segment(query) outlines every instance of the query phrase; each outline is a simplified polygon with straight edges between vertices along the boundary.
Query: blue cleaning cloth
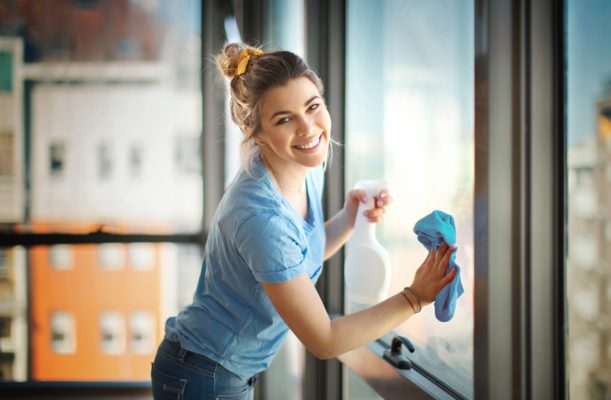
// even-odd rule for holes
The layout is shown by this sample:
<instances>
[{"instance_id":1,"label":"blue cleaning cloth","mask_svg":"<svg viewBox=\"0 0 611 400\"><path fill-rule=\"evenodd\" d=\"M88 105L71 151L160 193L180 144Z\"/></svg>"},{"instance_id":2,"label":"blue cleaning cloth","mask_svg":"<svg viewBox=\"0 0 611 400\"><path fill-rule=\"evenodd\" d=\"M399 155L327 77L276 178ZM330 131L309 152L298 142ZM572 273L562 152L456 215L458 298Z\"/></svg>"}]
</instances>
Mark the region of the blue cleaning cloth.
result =
<instances>
[{"instance_id":1,"label":"blue cleaning cloth","mask_svg":"<svg viewBox=\"0 0 611 400\"><path fill-rule=\"evenodd\" d=\"M436 249L446 243L450 246L456 243L456 232L454 218L450 215L436 209L430 214L419 220L414 226L414 230L420 243L424 245L429 252L432 247ZM439 292L435 299L435 314L437 319L442 322L448 322L453 316L455 311L457 298L461 296L464 291L460 277L460 268L456 263L456 250L450 257L450 261L446 273L451 272L452 268L457 268L457 273L454 279Z\"/></svg>"}]
</instances>

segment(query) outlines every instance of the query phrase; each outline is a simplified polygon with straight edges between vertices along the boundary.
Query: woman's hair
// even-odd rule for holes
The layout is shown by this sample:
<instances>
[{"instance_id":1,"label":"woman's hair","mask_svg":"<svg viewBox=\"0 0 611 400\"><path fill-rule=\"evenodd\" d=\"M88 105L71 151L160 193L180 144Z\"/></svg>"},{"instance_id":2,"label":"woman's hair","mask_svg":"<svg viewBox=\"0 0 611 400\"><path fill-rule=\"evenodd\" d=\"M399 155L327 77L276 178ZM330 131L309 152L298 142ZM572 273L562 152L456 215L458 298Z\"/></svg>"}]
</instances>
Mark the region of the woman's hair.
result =
<instances>
[{"instance_id":1,"label":"woman's hair","mask_svg":"<svg viewBox=\"0 0 611 400\"><path fill-rule=\"evenodd\" d=\"M305 62L300 56L288 51L278 51L259 54L254 54L260 49L240 43L232 43L225 46L224 50L215 57L216 64L225 77L230 80L230 104L232 119L241 129L243 133L243 137L240 148L240 156L243 169L250 174L252 162L260 155L260 147L254 140L261 127L261 104L263 95L269 90L286 85L290 80L303 77L308 78L318 89L322 97L324 93L324 87L320 78ZM245 71L238 76L238 65L240 52L246 49L251 52Z\"/></svg>"}]
</instances>

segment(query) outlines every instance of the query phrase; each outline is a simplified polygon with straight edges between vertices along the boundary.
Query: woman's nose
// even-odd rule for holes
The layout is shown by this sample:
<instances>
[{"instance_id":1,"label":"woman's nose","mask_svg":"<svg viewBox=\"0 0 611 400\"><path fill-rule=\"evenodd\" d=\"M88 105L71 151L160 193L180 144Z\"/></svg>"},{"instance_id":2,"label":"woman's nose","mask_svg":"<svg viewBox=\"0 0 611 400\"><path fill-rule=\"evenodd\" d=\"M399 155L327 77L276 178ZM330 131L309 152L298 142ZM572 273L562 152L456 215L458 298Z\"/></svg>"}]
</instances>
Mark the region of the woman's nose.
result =
<instances>
[{"instance_id":1,"label":"woman's nose","mask_svg":"<svg viewBox=\"0 0 611 400\"><path fill-rule=\"evenodd\" d=\"M314 122L309 119L309 118L305 117L301 117L300 119L299 117L299 122L297 128L297 134L301 136L306 136L310 134L314 127Z\"/></svg>"}]
</instances>

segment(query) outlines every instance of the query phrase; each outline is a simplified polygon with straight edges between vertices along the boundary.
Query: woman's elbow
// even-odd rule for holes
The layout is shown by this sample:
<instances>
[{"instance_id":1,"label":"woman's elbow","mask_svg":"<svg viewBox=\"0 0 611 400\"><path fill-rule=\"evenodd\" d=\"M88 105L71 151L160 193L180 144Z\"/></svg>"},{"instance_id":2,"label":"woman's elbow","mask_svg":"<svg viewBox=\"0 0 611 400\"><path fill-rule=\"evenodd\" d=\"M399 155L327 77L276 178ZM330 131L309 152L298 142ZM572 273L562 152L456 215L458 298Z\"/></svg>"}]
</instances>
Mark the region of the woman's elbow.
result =
<instances>
[{"instance_id":1,"label":"woman's elbow","mask_svg":"<svg viewBox=\"0 0 611 400\"><path fill-rule=\"evenodd\" d=\"M312 353L316 359L317 358L319 360L328 360L334 358L331 354L325 353L321 353L317 352L319 353Z\"/></svg>"},{"instance_id":2,"label":"woman's elbow","mask_svg":"<svg viewBox=\"0 0 611 400\"><path fill-rule=\"evenodd\" d=\"M319 360L327 360L332 359L337 357L337 354L330 349L325 348L321 348L319 349L308 349L314 356L316 358Z\"/></svg>"}]
</instances>

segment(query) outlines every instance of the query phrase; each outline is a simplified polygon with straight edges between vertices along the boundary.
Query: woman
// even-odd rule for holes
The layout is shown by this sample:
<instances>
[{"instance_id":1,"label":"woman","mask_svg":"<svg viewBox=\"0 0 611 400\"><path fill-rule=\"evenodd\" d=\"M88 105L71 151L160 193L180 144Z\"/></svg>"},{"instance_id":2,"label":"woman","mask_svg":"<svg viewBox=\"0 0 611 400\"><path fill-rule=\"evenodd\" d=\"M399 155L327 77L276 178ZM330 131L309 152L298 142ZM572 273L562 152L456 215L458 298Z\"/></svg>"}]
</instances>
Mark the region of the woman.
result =
<instances>
[{"instance_id":1,"label":"woman","mask_svg":"<svg viewBox=\"0 0 611 400\"><path fill-rule=\"evenodd\" d=\"M399 325L435 299L438 292L455 277L455 270L443 277L454 248L443 247L429 254L416 273L412 284L401 292L370 308L331 321L314 285L321 273L323 261L329 258L348 240L354 224L359 201L367 202L364 192L355 190L348 193L343 210L324 222L321 203L324 171L331 141L331 122L323 97L323 83L298 55L284 51L267 53L241 44L229 44L216 59L218 67L231 81L231 116L244 133L241 149L242 170L228 188L219 205L209 232L198 285L191 304L166 322L165 334L152 367L153 394L155 398L220 398L251 399L258 374L267 368L278 351L288 330L292 330L309 351L320 359L329 359L373 341ZM379 222L391 198L385 189L376 198L376 207L365 212L371 222Z\"/></svg>"}]
</instances>

